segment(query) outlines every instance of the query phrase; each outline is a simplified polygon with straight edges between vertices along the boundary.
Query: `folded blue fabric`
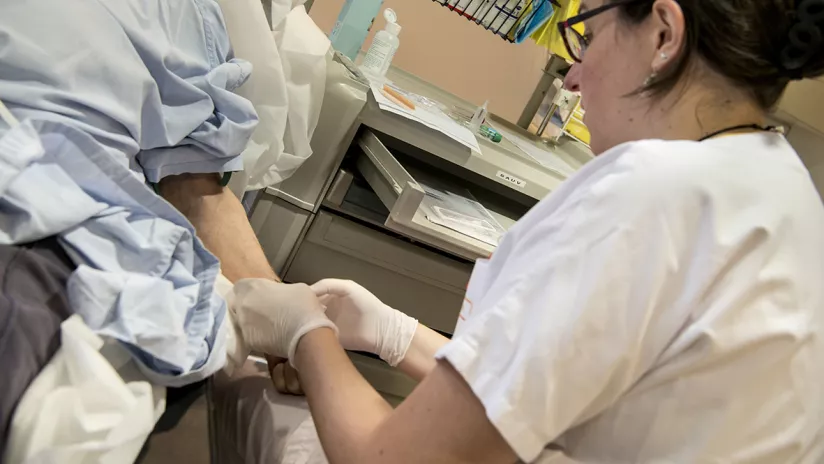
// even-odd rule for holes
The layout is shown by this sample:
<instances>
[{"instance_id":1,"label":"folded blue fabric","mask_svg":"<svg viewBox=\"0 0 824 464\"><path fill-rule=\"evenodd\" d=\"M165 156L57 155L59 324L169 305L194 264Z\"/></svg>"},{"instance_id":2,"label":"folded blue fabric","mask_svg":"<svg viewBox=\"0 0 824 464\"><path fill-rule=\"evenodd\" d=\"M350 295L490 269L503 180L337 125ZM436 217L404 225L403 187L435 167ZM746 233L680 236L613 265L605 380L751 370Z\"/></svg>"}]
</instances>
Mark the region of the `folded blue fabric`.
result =
<instances>
[{"instance_id":1,"label":"folded blue fabric","mask_svg":"<svg viewBox=\"0 0 824 464\"><path fill-rule=\"evenodd\" d=\"M514 39L515 43L521 43L532 35L536 31L550 20L554 12L554 9L550 0L534 0L531 11L525 14L526 18L519 23L515 33Z\"/></svg>"},{"instance_id":2,"label":"folded blue fabric","mask_svg":"<svg viewBox=\"0 0 824 464\"><path fill-rule=\"evenodd\" d=\"M67 288L70 305L96 333L119 340L129 348L150 380L162 385L179 386L205 378L220 369L225 362L225 302L214 293L214 282L219 270L218 260L205 249L187 220L123 165L117 162L89 135L77 129L57 123L28 121L0 139L0 165L13 166L0 185L0 244L9 245L29 242L54 235L78 267L70 276ZM39 140L43 149L38 152L21 148L20 139Z\"/></svg>"},{"instance_id":3,"label":"folded blue fabric","mask_svg":"<svg viewBox=\"0 0 824 464\"><path fill-rule=\"evenodd\" d=\"M0 1L0 98L19 119L48 120L77 127L90 134L115 158L145 175L150 182L157 182L164 176L183 173L226 172L242 169L241 154L257 123L257 116L251 103L232 92L246 81L252 70L248 62L234 58L220 8L213 0L48 0L26 1Z\"/></svg>"}]
</instances>

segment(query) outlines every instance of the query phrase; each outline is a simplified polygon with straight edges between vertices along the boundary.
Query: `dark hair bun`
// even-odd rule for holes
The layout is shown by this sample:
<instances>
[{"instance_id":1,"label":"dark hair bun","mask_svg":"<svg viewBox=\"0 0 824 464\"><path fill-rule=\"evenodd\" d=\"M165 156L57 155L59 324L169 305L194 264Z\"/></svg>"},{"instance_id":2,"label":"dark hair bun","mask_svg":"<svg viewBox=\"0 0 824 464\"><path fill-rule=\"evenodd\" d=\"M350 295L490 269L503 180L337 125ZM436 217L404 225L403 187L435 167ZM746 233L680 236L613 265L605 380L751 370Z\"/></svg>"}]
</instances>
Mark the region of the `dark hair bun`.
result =
<instances>
[{"instance_id":1,"label":"dark hair bun","mask_svg":"<svg viewBox=\"0 0 824 464\"><path fill-rule=\"evenodd\" d=\"M815 77L824 73L824 0L799 0L794 12L794 20L788 32L787 42L780 55L780 64L790 79L800 79L810 77Z\"/></svg>"},{"instance_id":2,"label":"dark hair bun","mask_svg":"<svg viewBox=\"0 0 824 464\"><path fill-rule=\"evenodd\" d=\"M678 4L684 15L686 35L682 52L670 62L668 67L658 73L657 79L640 90L650 95L661 95L672 90L689 70L693 58L700 58L709 68L750 93L756 103L764 110L774 108L791 80L824 75L824 0L672 0ZM638 26L651 14L655 0L608 0L612 2L621 2L620 11L623 19Z\"/></svg>"}]
</instances>

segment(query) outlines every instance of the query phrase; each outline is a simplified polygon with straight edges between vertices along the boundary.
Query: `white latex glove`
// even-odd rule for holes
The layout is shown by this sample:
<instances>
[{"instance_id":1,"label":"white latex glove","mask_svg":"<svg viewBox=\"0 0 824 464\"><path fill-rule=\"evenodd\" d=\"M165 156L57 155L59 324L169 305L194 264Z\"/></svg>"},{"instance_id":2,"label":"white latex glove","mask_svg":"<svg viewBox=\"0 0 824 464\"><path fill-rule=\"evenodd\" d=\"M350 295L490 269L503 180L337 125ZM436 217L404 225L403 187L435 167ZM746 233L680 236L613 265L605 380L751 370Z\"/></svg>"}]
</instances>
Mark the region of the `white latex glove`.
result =
<instances>
[{"instance_id":1,"label":"white latex glove","mask_svg":"<svg viewBox=\"0 0 824 464\"><path fill-rule=\"evenodd\" d=\"M397 366L404 358L417 328L418 321L386 305L370 292L353 281L332 279L325 279L311 286L320 300L326 307L326 314L339 329L339 338L343 347L348 350L363 351L375 354L392 366Z\"/></svg>"},{"instance_id":2,"label":"white latex glove","mask_svg":"<svg viewBox=\"0 0 824 464\"><path fill-rule=\"evenodd\" d=\"M249 348L244 343L239 326L234 319L235 317L231 309L234 297L233 290L233 285L222 273L218 275L215 284L214 291L227 301L227 309L225 325L226 329L226 357L227 361L224 370L228 376L231 376L235 370L243 366L250 352Z\"/></svg>"},{"instance_id":3,"label":"white latex glove","mask_svg":"<svg viewBox=\"0 0 824 464\"><path fill-rule=\"evenodd\" d=\"M284 284L266 279L244 279L235 283L230 307L244 342L249 349L288 359L293 362L298 343L301 337L312 330L323 327L328 327L338 331L333 322L326 317L323 306L311 288L304 284Z\"/></svg>"}]
</instances>

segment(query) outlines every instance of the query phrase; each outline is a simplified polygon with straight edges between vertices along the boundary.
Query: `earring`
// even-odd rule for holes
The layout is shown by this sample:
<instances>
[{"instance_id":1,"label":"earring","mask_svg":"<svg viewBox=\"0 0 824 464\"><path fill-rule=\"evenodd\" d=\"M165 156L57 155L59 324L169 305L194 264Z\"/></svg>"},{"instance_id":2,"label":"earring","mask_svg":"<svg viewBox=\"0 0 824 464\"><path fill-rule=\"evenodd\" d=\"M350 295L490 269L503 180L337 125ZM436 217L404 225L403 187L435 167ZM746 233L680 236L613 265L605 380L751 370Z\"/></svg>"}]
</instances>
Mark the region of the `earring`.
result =
<instances>
[{"instance_id":1,"label":"earring","mask_svg":"<svg viewBox=\"0 0 824 464\"><path fill-rule=\"evenodd\" d=\"M665 52L661 52L660 56L662 60L667 61L669 57Z\"/></svg>"},{"instance_id":2,"label":"earring","mask_svg":"<svg viewBox=\"0 0 824 464\"><path fill-rule=\"evenodd\" d=\"M657 78L657 72L653 71L645 80L643 86L644 87L649 87Z\"/></svg>"}]
</instances>

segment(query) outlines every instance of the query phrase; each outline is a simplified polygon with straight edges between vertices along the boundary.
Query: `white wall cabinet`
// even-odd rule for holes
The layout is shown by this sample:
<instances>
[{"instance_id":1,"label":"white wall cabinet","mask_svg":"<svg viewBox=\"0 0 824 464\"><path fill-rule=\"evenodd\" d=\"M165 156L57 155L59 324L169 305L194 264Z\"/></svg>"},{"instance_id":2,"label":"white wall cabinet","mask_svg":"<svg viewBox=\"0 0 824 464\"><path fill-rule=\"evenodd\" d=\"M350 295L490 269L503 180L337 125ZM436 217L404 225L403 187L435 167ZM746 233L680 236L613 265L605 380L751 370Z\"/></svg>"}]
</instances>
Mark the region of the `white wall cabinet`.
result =
<instances>
[{"instance_id":1,"label":"white wall cabinet","mask_svg":"<svg viewBox=\"0 0 824 464\"><path fill-rule=\"evenodd\" d=\"M824 77L816 80L808 79L791 83L780 102L775 116L794 127L798 122L824 135Z\"/></svg>"}]
</instances>

